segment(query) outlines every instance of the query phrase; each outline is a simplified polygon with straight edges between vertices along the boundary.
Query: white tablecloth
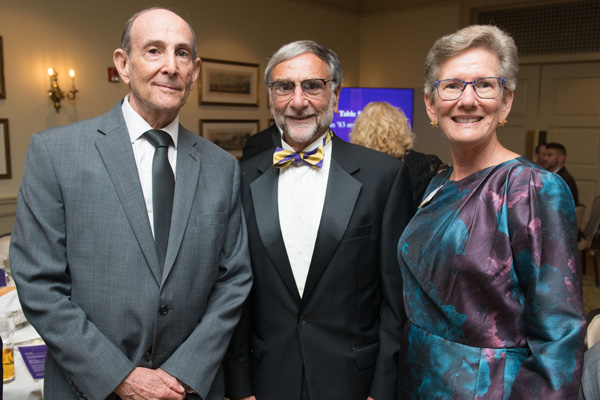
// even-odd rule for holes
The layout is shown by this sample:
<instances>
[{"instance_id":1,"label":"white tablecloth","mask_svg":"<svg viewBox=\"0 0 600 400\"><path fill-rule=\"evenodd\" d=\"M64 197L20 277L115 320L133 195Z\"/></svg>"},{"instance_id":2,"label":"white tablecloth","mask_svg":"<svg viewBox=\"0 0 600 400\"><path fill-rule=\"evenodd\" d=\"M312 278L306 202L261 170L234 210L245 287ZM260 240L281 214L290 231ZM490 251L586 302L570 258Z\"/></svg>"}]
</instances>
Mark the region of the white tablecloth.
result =
<instances>
[{"instance_id":1,"label":"white tablecloth","mask_svg":"<svg viewBox=\"0 0 600 400\"><path fill-rule=\"evenodd\" d=\"M21 355L17 349L15 349L15 380L9 383L4 384L3 391L3 400L43 400L43 379L35 380L33 378L26 366Z\"/></svg>"}]
</instances>

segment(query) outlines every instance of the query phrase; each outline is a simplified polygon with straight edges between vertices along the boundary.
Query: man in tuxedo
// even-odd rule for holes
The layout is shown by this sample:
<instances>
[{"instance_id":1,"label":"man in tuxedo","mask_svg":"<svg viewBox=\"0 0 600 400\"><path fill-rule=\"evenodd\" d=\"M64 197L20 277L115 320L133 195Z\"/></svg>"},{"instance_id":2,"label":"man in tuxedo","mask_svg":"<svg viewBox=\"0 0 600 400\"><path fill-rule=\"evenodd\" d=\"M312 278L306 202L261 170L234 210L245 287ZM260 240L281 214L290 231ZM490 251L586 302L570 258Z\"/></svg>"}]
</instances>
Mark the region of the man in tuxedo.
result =
<instances>
[{"instance_id":1,"label":"man in tuxedo","mask_svg":"<svg viewBox=\"0 0 600 400\"><path fill-rule=\"evenodd\" d=\"M196 39L189 24L173 12L159 7L138 12L124 26L121 47L114 52L114 61L123 82L129 86L129 95L105 115L33 135L25 162L25 174L19 191L16 221L11 242L11 265L25 315L47 343L44 395L46 399L223 399L223 373L221 363L252 281L239 192L239 167L234 157L179 125L179 112L199 76L200 60L196 55Z\"/></svg>"},{"instance_id":2,"label":"man in tuxedo","mask_svg":"<svg viewBox=\"0 0 600 400\"><path fill-rule=\"evenodd\" d=\"M560 176L567 184L572 193L575 204L579 204L578 197L578 190L575 179L573 177L567 170L565 166L566 158L566 149L562 144L553 142L554 143L547 143L543 159L544 161L543 167L550 171Z\"/></svg>"},{"instance_id":3,"label":"man in tuxedo","mask_svg":"<svg viewBox=\"0 0 600 400\"><path fill-rule=\"evenodd\" d=\"M408 173L402 162L382 153L345 142L330 131L329 126L337 109L342 79L342 69L335 52L311 41L300 41L285 45L275 53L268 63L265 73L272 113L277 124L283 130L282 147L255 157L242 164L242 202L247 223L254 284L225 361L226 379L226 395L231 398L255 398L259 400L342 399L348 400L397 399L397 359L405 317L403 307L401 274L397 263L396 250L399 237L411 216L413 205Z\"/></svg>"}]
</instances>

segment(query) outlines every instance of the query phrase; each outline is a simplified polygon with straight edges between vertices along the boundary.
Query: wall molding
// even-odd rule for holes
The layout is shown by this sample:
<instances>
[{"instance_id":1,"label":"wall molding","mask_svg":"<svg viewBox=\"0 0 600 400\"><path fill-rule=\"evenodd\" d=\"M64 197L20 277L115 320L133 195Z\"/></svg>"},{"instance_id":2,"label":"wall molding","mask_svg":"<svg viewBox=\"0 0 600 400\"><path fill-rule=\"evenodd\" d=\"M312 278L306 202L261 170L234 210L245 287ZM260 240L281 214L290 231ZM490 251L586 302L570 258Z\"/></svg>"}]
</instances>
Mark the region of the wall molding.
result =
<instances>
[{"instance_id":1,"label":"wall molding","mask_svg":"<svg viewBox=\"0 0 600 400\"><path fill-rule=\"evenodd\" d=\"M9 233L11 232L13 227L16 216L17 202L17 197L6 197L4 198L0 198L0 234Z\"/></svg>"},{"instance_id":2,"label":"wall molding","mask_svg":"<svg viewBox=\"0 0 600 400\"><path fill-rule=\"evenodd\" d=\"M15 217L16 215L17 197L8 197L6 198L0 198L0 218L11 217Z\"/></svg>"}]
</instances>

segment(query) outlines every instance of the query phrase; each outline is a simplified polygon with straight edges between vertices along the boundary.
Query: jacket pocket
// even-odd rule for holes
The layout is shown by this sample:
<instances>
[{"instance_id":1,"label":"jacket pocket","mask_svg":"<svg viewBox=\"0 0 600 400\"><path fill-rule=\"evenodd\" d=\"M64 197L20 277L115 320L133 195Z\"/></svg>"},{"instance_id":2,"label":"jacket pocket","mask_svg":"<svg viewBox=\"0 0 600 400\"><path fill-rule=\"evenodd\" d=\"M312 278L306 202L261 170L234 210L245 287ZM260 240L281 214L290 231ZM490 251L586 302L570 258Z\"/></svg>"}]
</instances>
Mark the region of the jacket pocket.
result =
<instances>
[{"instance_id":1,"label":"jacket pocket","mask_svg":"<svg viewBox=\"0 0 600 400\"><path fill-rule=\"evenodd\" d=\"M372 226L371 224L367 225L366 225L354 228L347 229L343 237L342 236L342 241L349 240L356 238L370 235Z\"/></svg>"},{"instance_id":2,"label":"jacket pocket","mask_svg":"<svg viewBox=\"0 0 600 400\"><path fill-rule=\"evenodd\" d=\"M379 342L377 342L372 344L355 347L353 349L357 365L359 369L365 369L374 366L377 360L378 355L379 351Z\"/></svg>"},{"instance_id":3,"label":"jacket pocket","mask_svg":"<svg viewBox=\"0 0 600 400\"><path fill-rule=\"evenodd\" d=\"M195 217L196 226L210 226L215 225L226 224L228 217L228 213L222 212L224 213L206 214L197 214Z\"/></svg>"}]
</instances>

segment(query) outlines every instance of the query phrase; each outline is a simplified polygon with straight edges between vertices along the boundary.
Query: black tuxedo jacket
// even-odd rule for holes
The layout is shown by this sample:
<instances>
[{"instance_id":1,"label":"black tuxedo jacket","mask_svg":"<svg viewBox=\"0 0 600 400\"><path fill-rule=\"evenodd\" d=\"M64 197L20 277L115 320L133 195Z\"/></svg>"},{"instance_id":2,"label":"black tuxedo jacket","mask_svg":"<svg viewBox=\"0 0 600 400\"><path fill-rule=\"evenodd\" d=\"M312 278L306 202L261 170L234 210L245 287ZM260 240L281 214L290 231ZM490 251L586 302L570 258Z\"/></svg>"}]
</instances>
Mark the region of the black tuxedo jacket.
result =
<instances>
[{"instance_id":1,"label":"black tuxedo jacket","mask_svg":"<svg viewBox=\"0 0 600 400\"><path fill-rule=\"evenodd\" d=\"M578 190L575 179L573 177L567 170L566 167L563 167L558 171L555 173L560 176L567 184L572 194L575 204L575 205L579 205Z\"/></svg>"},{"instance_id":2,"label":"black tuxedo jacket","mask_svg":"<svg viewBox=\"0 0 600 400\"><path fill-rule=\"evenodd\" d=\"M254 286L226 358L226 394L232 398L255 394L258 400L300 400L303 379L312 400L332 399L365 400L369 394L378 400L397 399L397 362L402 328L405 322L401 275L397 261L397 240L414 212L408 172L403 163L382 153L348 143L334 136L330 171L324 207L303 297L299 295L287 255L280 227L278 209L278 170L272 166L272 154L267 152L242 164L242 201L248 228L249 245L254 276Z\"/></svg>"}]
</instances>

